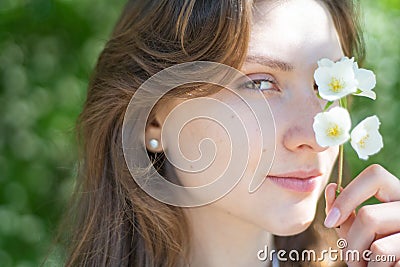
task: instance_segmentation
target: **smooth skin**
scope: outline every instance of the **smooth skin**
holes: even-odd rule
[[[338,221],[328,226],[336,227],[339,236],[346,239],[348,243],[347,250],[357,250],[361,252],[368,249],[373,253],[368,258],[375,260],[376,256],[389,255],[394,255],[397,260],[396,266],[400,266],[400,180],[379,165],[371,165],[361,173],[348,185],[343,190],[337,198],[335,198],[335,192],[337,185],[333,183],[328,185],[325,192],[326,204],[326,210],[328,214],[335,208],[339,211]],[[383,262],[373,261],[367,262],[363,260],[361,261],[348,262],[348,266],[394,266],[394,262]],[[374,196],[383,203],[374,205],[367,205],[360,208],[356,214],[355,210],[357,207],[372,196]]]
[[[316,170],[322,174],[317,179],[315,188],[310,192],[299,192],[280,187],[267,178],[255,193],[249,195],[248,188],[258,157],[250,157],[246,173],[236,187],[220,200],[201,207],[185,209],[192,231],[192,253],[189,266],[265,266],[269,263],[257,260],[257,252],[267,244],[271,249],[271,234],[287,236],[300,233],[310,225],[314,218],[318,199],[326,188],[327,212],[336,207],[341,214],[337,223],[331,223],[332,228],[341,225],[338,234],[347,240],[350,247],[361,249],[370,248],[375,254],[395,254],[400,259],[400,223],[399,203],[400,193],[400,181],[381,167],[374,165],[368,168],[343,190],[335,201],[335,184],[326,187],[338,154],[338,147],[323,148],[317,144],[312,126],[314,116],[323,110],[325,103],[316,96],[313,75],[319,59],[328,58],[335,61],[344,56],[332,19],[324,6],[317,0],[289,0],[285,1],[261,1],[256,4],[247,59],[241,70],[251,79],[264,82],[262,91],[270,106],[276,123],[276,155],[269,175],[303,171]],[[213,139],[217,152],[213,165],[205,171],[197,173],[175,171],[183,185],[190,186],[211,182],[225,169],[230,155],[229,137],[221,126],[206,119],[197,119],[187,124],[182,130],[179,137],[180,150],[171,145],[176,141],[176,136],[169,136],[167,131],[162,134],[163,123],[171,110],[183,101],[177,100],[163,106],[156,115],[157,124],[153,124],[146,130],[146,140],[164,138],[160,144],[171,160],[179,164],[181,151],[188,159],[195,159],[200,156],[198,144],[206,138]],[[250,151],[264,151],[270,154],[270,148],[260,146],[256,124],[246,106],[225,89],[209,96],[232,106],[241,116],[248,129]],[[356,216],[353,210],[372,194],[385,203],[362,208]],[[250,98],[256,106],[266,104],[257,97]],[[255,96],[253,89],[244,89],[244,93]],[[215,151],[213,146],[210,151],[201,151],[206,154]],[[364,261],[353,266],[366,266]],[[170,121],[179,121],[178,117]],[[218,108],[212,112],[219,112]]]

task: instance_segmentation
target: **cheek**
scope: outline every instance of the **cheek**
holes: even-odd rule
[[[321,161],[322,164],[325,164],[325,168],[331,171],[335,163],[339,153],[339,147],[337,146],[334,147],[331,147],[326,150],[323,154],[323,158]]]
[[[256,188],[265,178],[274,157],[275,137],[274,121],[264,98],[250,97],[244,101],[227,93],[214,96],[218,103],[205,99],[198,99],[198,101],[209,101],[206,106],[201,102],[196,107],[196,101],[192,101],[186,105],[182,104],[171,111],[163,125],[162,142],[166,156],[173,167],[180,184],[187,187],[201,187],[208,190],[198,191],[190,190],[190,195],[202,201],[215,200],[227,194],[240,197],[233,200],[231,204],[237,205],[237,200],[249,196],[249,189],[250,181],[255,181],[252,187]]]
[[[185,125],[179,133],[179,137],[173,136],[168,136],[166,141],[168,145],[166,152],[168,159],[174,166],[178,177],[181,183],[185,186],[200,186],[205,185],[214,181],[224,173],[225,169],[229,166],[231,154],[230,149],[229,135],[221,125],[209,119],[197,119]],[[175,140],[176,144],[171,146]]]
[[[253,112],[266,112],[266,107],[261,105],[255,105],[259,110],[249,110],[247,104],[237,101],[227,101],[223,102],[231,105],[233,112],[229,113],[224,110],[215,109],[209,113],[219,114],[213,118],[200,117],[179,125],[179,118],[171,119],[172,124],[165,128],[163,141],[167,146],[165,151],[169,161],[174,165],[180,182],[185,186],[200,186],[221,179],[221,184],[228,178],[230,183],[241,180],[245,180],[247,190],[252,177],[258,178],[258,183],[265,178],[273,159],[275,144],[275,132],[272,116],[259,116],[262,120],[257,120]]]

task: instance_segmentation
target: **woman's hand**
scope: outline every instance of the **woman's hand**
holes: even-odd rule
[[[379,165],[371,165],[360,174],[341,192],[339,196],[335,199],[336,184],[329,184],[325,191],[327,217],[325,221],[325,226],[330,227],[336,227],[339,236],[347,241],[346,251],[355,250],[359,251],[360,261],[348,261],[349,266],[400,266],[400,180]],[[357,207],[372,196],[374,196],[383,203],[374,205],[367,205],[360,208],[356,214],[355,210]],[[394,255],[397,259],[393,262],[378,262],[384,256]],[[373,253],[367,256],[371,261],[367,262],[362,257],[364,250],[369,250]]]

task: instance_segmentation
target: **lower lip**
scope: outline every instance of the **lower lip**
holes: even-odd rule
[[[280,177],[268,176],[269,180],[275,184],[283,188],[298,192],[312,192],[317,187],[318,183],[318,177],[304,178],[281,177]]]

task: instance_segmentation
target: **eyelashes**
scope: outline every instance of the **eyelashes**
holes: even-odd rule
[[[245,89],[255,90],[268,91],[273,91],[271,90],[280,91],[276,80],[273,76],[266,74],[254,74],[252,75],[248,75],[248,78],[252,80],[251,81],[247,81],[243,83],[242,87]]]
[[[254,90],[259,90],[265,92],[273,91],[280,92],[281,92],[281,90],[276,79],[271,75],[269,74],[263,74],[259,73],[261,74],[252,74],[248,75],[248,78],[252,81],[247,81],[243,83],[241,87],[245,89]],[[314,80],[313,83],[313,87],[312,87],[315,92],[318,92],[318,86]]]

